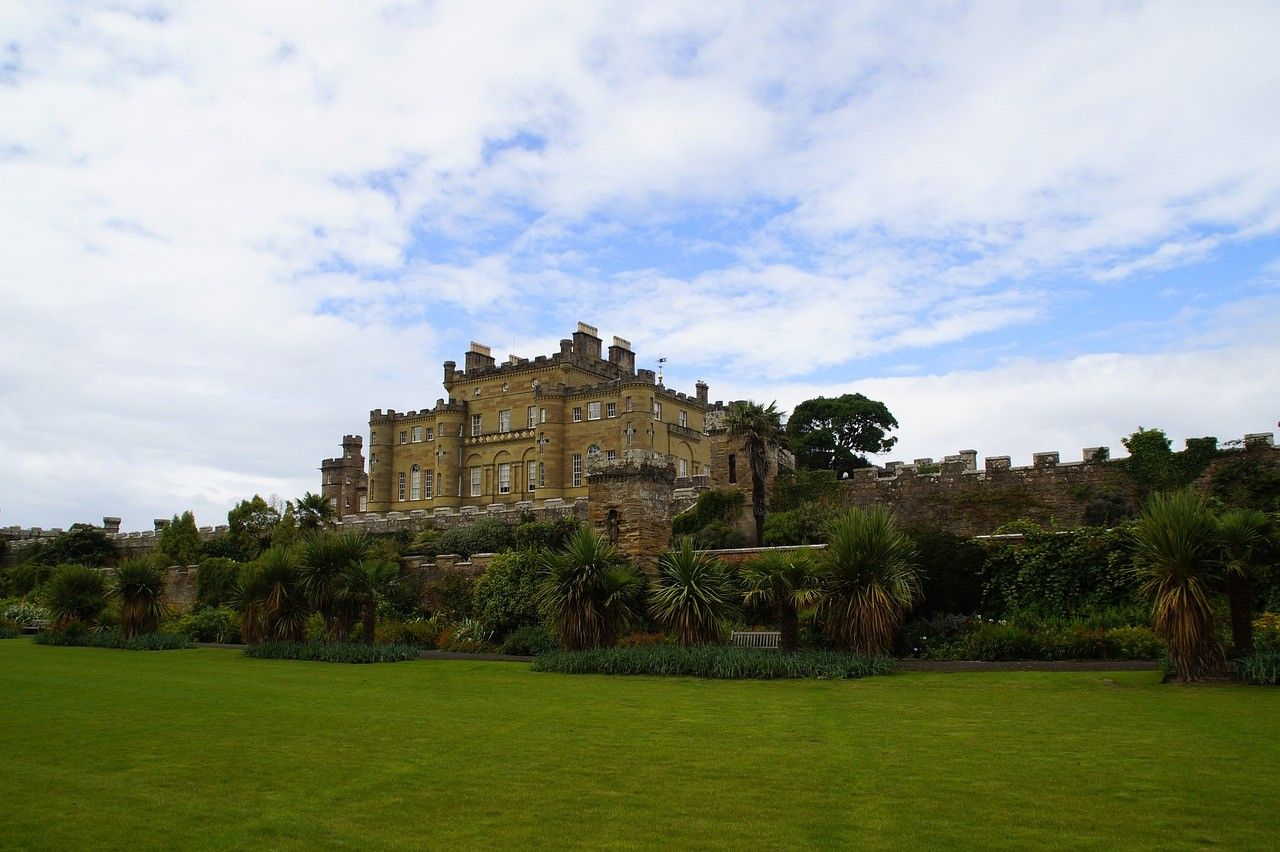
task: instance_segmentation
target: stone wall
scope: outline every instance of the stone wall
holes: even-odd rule
[[[672,499],[675,470],[668,458],[659,453],[645,450],[627,450],[617,462],[595,460],[588,466],[587,475],[589,491],[588,520],[596,529],[649,574],[655,573],[658,556],[668,547],[671,537]]]

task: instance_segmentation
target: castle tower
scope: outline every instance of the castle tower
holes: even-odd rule
[[[645,450],[630,450],[616,462],[593,461],[588,467],[588,519],[592,526],[638,565],[650,577],[656,576],[658,556],[670,546],[672,515],[671,506],[675,469],[665,455]]]

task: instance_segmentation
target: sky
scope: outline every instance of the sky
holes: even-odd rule
[[[900,423],[898,448],[877,463],[972,450],[1028,464],[1034,451],[1059,450],[1065,462],[1144,427],[1162,427],[1172,438],[1274,431],[1280,414],[1280,3],[574,3],[0,2],[0,525],[57,527],[119,515],[130,530],[190,508],[201,525],[224,523],[228,507],[255,493],[291,498],[319,488],[319,460],[337,455],[342,434],[367,434],[369,410],[429,408],[442,395],[441,364],[480,340],[500,358],[551,353],[580,319],[633,341],[640,367],[666,356],[666,385],[687,391],[705,378],[713,400],[751,398],[787,409],[812,396],[858,391],[885,401]]]

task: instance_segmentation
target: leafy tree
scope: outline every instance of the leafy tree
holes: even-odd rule
[[[1263,512],[1246,508],[1234,508],[1224,512],[1216,518],[1216,533],[1221,552],[1221,561],[1226,574],[1226,584],[1235,657],[1243,657],[1252,654],[1254,646],[1252,621],[1257,581],[1262,579],[1275,560],[1275,543],[1271,518]]]
[[[512,531],[512,544],[517,550],[542,548],[554,550],[562,549],[570,538],[577,530],[580,524],[577,518],[572,516],[562,516],[553,520],[543,521],[531,519],[522,522]]]
[[[241,566],[234,560],[222,557],[210,557],[203,560],[198,566],[196,599],[199,606],[221,606],[233,598]]]
[[[116,569],[112,581],[112,593],[120,602],[121,629],[126,638],[156,632],[163,612],[161,601],[164,589],[164,569],[151,558],[132,558],[122,561]]]
[[[893,516],[878,505],[869,511],[852,509],[831,523],[828,547],[821,556],[824,595],[820,610],[829,636],[838,647],[872,655],[886,654],[891,650],[894,637],[904,618],[920,595],[920,583],[916,568],[915,548],[909,537],[897,528]]]
[[[77,564],[66,564],[58,567],[53,571],[44,587],[45,602],[57,626],[64,627],[76,622],[86,625],[93,625],[107,604],[107,586],[103,572],[95,568]]]
[[[330,527],[335,519],[336,511],[329,499],[320,494],[315,494],[308,491],[300,498],[293,503],[294,511],[299,529],[310,531]]]
[[[755,542],[763,541],[763,528],[767,510],[765,484],[769,466],[769,453],[781,443],[783,436],[779,413],[774,402],[767,406],[751,401],[737,401],[729,406],[725,421],[728,439],[743,446],[748,457],[751,482],[752,511],[755,528]]]
[[[468,559],[473,553],[496,553],[510,548],[512,540],[512,529],[502,521],[495,518],[482,518],[473,523],[445,530],[433,544],[434,555],[443,554],[455,554]]]
[[[540,624],[536,603],[541,567],[541,550],[529,548],[496,554],[485,570],[474,582],[472,598],[475,617],[500,641],[520,628]],[[519,529],[528,525],[523,523]]]
[[[651,613],[656,620],[675,632],[681,644],[690,645],[718,641],[721,637],[721,620],[731,605],[735,593],[731,581],[719,560],[695,550],[692,538],[684,535],[676,546],[661,556],[658,565],[659,574],[650,602]]]
[[[798,650],[799,624],[798,611],[820,600],[820,584],[809,555],[805,550],[787,553],[769,553],[744,563],[739,571],[745,587],[744,603],[763,603],[774,607],[777,615],[780,633],[780,650],[791,652]]]
[[[587,525],[577,531],[563,550],[545,553],[538,602],[548,622],[557,628],[566,647],[570,650],[611,646],[623,628],[634,619],[642,584],[640,576],[609,543]]]
[[[299,531],[292,504],[286,504],[280,519],[272,529],[270,538],[271,546],[285,546],[297,544],[300,538]]]
[[[175,565],[184,566],[194,564],[200,559],[202,548],[202,541],[192,512],[186,511],[180,516],[175,515],[169,524],[160,532],[155,549],[157,556],[167,565]]]
[[[77,523],[34,550],[30,560],[49,566],[71,563],[100,567],[114,562],[118,554],[113,540],[100,528],[87,524]]]
[[[1226,666],[1223,652],[1215,636],[1212,589],[1216,581],[1216,525],[1206,501],[1189,490],[1151,496],[1144,507],[1134,531],[1135,551],[1134,569],[1145,593],[1153,603],[1153,629],[1166,643],[1179,680],[1186,682],[1219,676]]]
[[[228,521],[229,531],[232,536],[251,540],[260,551],[270,545],[272,531],[281,519],[281,512],[256,493],[252,499],[242,501],[228,512]]]
[[[1121,441],[1129,453],[1129,457],[1119,462],[1145,494],[1187,487],[1205,470],[1216,454],[1216,438],[1199,438],[1187,439],[1185,449],[1176,453],[1172,451],[1170,438],[1160,429],[1147,429],[1140,427],[1137,431]]]
[[[832,398],[820,397],[805,401],[795,408],[787,422],[786,434],[798,466],[809,469],[830,470],[842,477],[853,469],[868,466],[866,454],[888,452],[898,439],[887,434],[899,425],[884,403],[856,392]]]

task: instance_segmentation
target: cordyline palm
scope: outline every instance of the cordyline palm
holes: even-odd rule
[[[780,415],[776,408],[776,402],[772,402],[767,406],[751,401],[739,401],[730,404],[725,419],[728,440],[742,443],[747,455],[751,482],[752,509],[757,545],[763,541],[763,530],[766,514],[765,480],[768,472],[769,451],[780,445],[783,439]]]
[[[368,643],[374,642],[378,599],[388,591],[397,581],[400,573],[398,564],[390,560],[373,558],[363,560],[350,566],[346,574],[346,586],[350,598],[357,601],[362,612],[363,639]]]
[[[781,651],[797,651],[799,630],[798,615],[799,610],[817,603],[821,598],[820,584],[808,553],[803,551],[786,553],[770,553],[744,563],[739,572],[745,586],[744,602],[749,604],[759,602],[774,606],[779,624]]]
[[[1212,513],[1203,498],[1189,491],[1153,495],[1145,505],[1134,531],[1134,569],[1142,590],[1153,602],[1153,629],[1166,643],[1179,680],[1187,682],[1220,676],[1225,666],[1223,652],[1215,636],[1211,589],[1216,582],[1216,526]]]
[[[719,560],[695,550],[691,537],[683,536],[675,547],[661,556],[658,563],[659,575],[650,600],[650,610],[655,619],[676,633],[681,645],[715,642],[721,638],[721,618],[731,606],[734,595],[733,585]]]
[[[363,601],[351,592],[350,581],[353,573],[366,557],[372,545],[372,539],[364,533],[343,532],[339,533],[315,533],[302,546],[299,575],[301,587],[312,607],[319,612],[325,623],[326,635],[330,640],[346,640],[360,616]]]
[[[327,527],[333,522],[336,512],[331,502],[321,494],[307,492],[294,503],[295,513],[299,527],[304,530],[316,530]]]
[[[165,571],[151,559],[141,558],[125,559],[116,569],[112,581],[112,593],[120,600],[121,629],[126,638],[155,632],[163,614],[162,600]]]
[[[1226,588],[1229,604],[1233,644],[1236,657],[1249,656],[1254,651],[1252,620],[1256,581],[1262,578],[1273,559],[1273,531],[1270,517],[1261,511],[1245,508],[1234,508],[1224,512],[1217,518],[1216,529],[1222,565],[1226,574]]]
[[[566,648],[573,650],[612,645],[619,631],[632,619],[641,587],[640,577],[612,546],[589,527],[583,527],[573,534],[563,550],[546,552],[542,558],[542,576],[537,600],[547,620],[558,628]]]
[[[265,641],[300,641],[304,638],[306,621],[310,610],[300,579],[300,551],[297,547],[280,545],[269,548],[258,559],[244,567],[240,576],[238,597],[242,612],[242,634],[247,642],[254,643]]]
[[[828,635],[838,647],[871,655],[882,655],[890,651],[897,630],[921,593],[914,546],[909,538],[897,528],[893,516],[879,506],[867,511],[853,509],[831,521],[828,530],[828,546],[820,558],[823,594],[820,610]]]
[[[44,599],[56,626],[62,628],[76,622],[88,625],[94,622],[105,606],[107,590],[103,572],[95,568],[79,564],[63,564],[53,570],[43,588]]]

